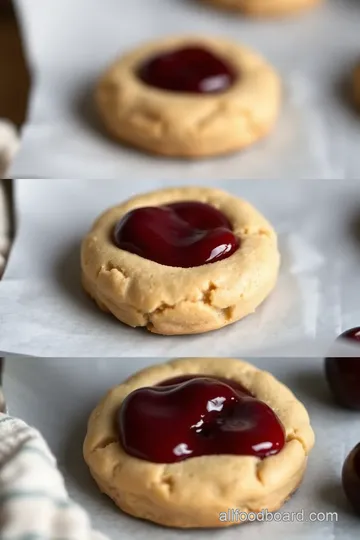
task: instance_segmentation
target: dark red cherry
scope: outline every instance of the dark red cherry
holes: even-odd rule
[[[285,443],[285,436],[283,427],[272,409],[264,403],[213,378],[197,377],[175,385],[141,388],[131,393],[124,401],[118,413],[118,424],[121,444],[127,453],[137,458],[157,463],[172,463],[193,457],[209,455],[242,455],[255,456],[261,459],[280,452]]]
[[[221,212],[214,207],[204,203],[191,201],[185,201],[157,207],[144,207],[133,210],[124,216],[116,225],[114,231],[114,243],[119,248],[147,259],[167,266],[187,268],[216,262],[227,258],[237,250],[240,244],[239,239],[233,234],[230,222]]]
[[[338,404],[349,409],[360,410],[360,358],[344,357],[342,358],[327,358],[325,361],[325,371],[328,384],[333,395]]]
[[[354,342],[358,342],[360,346],[360,327],[355,327],[345,331],[340,335],[338,339],[348,339],[353,341]]]
[[[213,54],[213,53],[198,46],[191,46],[162,53],[147,60],[138,70],[138,76],[145,84],[168,91],[190,93],[210,94],[222,92],[228,89],[234,82],[236,78],[235,71],[228,63]]]
[[[359,357],[330,357],[325,359],[325,371],[327,382],[334,397],[338,404],[344,407],[356,410],[360,410],[360,328],[353,328],[341,334],[337,340],[350,340],[348,342],[359,343]]]
[[[360,514],[360,443],[355,446],[346,459],[343,466],[342,473],[342,482],[344,491],[349,501],[356,513]]]

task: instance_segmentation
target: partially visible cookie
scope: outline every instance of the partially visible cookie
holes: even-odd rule
[[[360,110],[360,64],[358,64],[354,70],[353,74],[352,89],[353,98],[355,106]]]
[[[241,12],[251,16],[281,16],[295,13],[314,6],[320,3],[323,0],[200,0],[209,3],[219,7]]]
[[[184,528],[225,527],[243,522],[220,517],[231,509],[243,513],[278,510],[300,485],[306,468],[308,455],[314,444],[314,436],[307,411],[290,390],[269,374],[244,361],[224,358],[187,358],[153,366],[142,371],[108,392],[91,414],[83,450],[85,460],[100,490],[114,500],[119,508],[135,517],[152,521],[166,526]]]
[[[164,39],[146,44],[118,59],[104,74],[97,85],[95,98],[99,113],[108,132],[120,141],[147,152],[165,156],[185,158],[197,158],[235,152],[257,141],[271,130],[278,116],[281,98],[281,86],[279,77],[273,67],[258,54],[243,46],[228,40],[206,37],[190,36]]]

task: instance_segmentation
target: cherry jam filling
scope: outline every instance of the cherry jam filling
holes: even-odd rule
[[[113,233],[113,240],[116,246],[121,249],[166,266],[188,268],[216,262],[230,257],[240,246],[240,240],[233,234],[231,224],[224,214],[211,205],[194,201],[184,201],[156,207],[142,207],[131,211],[116,223]]]
[[[234,390],[247,395],[253,397],[249,390],[239,383],[233,380],[222,377],[218,377],[206,375],[200,375],[191,374],[187,375],[184,375],[165,380],[157,385],[157,388],[161,387],[165,388],[171,386],[176,386],[185,382],[196,379],[204,379],[214,380],[221,383],[225,384],[229,386]]]
[[[236,382],[202,375],[176,378],[165,381],[157,386],[137,389],[126,397],[117,415],[117,422],[121,444],[127,453],[137,458],[157,463],[173,463],[193,457],[209,455],[239,455],[254,456],[262,459],[280,452],[285,443],[285,433],[282,425],[271,408],[251,395],[248,391]]]
[[[168,91],[177,92],[203,94],[212,94],[226,91],[233,84],[236,79],[235,71],[228,63],[216,56],[211,52],[199,46],[189,46],[179,49],[173,50],[153,56],[141,65],[138,70],[138,77],[147,85]]]

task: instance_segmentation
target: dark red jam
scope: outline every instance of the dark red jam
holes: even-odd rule
[[[161,387],[166,388],[170,386],[178,385],[191,380],[198,379],[204,379],[204,378],[217,381],[227,385],[236,391],[240,392],[249,396],[252,396],[250,392],[244,386],[237,382],[231,379],[220,377],[211,376],[202,374],[203,375],[188,374],[190,375],[184,375],[168,379],[158,384],[157,387]]]
[[[138,71],[138,76],[147,85],[169,91],[187,93],[208,94],[212,94],[226,91],[234,82],[236,78],[235,70],[226,62],[213,54],[213,53],[198,46],[190,46],[162,53],[148,59],[145,63],[141,65]]]
[[[360,346],[359,348],[359,357],[330,357],[325,359],[325,371],[327,382],[334,397],[338,404],[344,407],[356,410],[360,410]],[[360,344],[360,328],[356,327],[348,330],[341,334],[337,340],[345,340],[351,342]]]
[[[343,467],[342,474],[342,482],[344,491],[349,501],[356,513],[360,515],[360,442],[350,453],[346,459]]]
[[[113,236],[115,245],[121,249],[166,266],[188,268],[216,262],[228,258],[239,248],[240,243],[238,238],[233,234],[231,224],[224,214],[212,206],[201,202],[185,201],[157,207],[143,207],[131,211],[122,218],[115,226]]]
[[[254,456],[261,459],[279,453],[285,444],[285,433],[282,425],[271,408],[251,395],[235,382],[230,382],[204,376],[192,376],[176,383],[177,379],[166,380],[158,386],[143,388],[134,391],[125,399],[119,411],[117,418],[121,444],[127,453],[137,458],[157,463],[173,463],[193,457],[209,455],[239,455]]]

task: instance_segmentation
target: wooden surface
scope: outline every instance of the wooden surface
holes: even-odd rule
[[[21,42],[15,15],[10,3],[6,0],[0,0],[0,117],[8,118],[19,126],[24,122],[26,114],[27,101],[30,83],[22,48]]]

